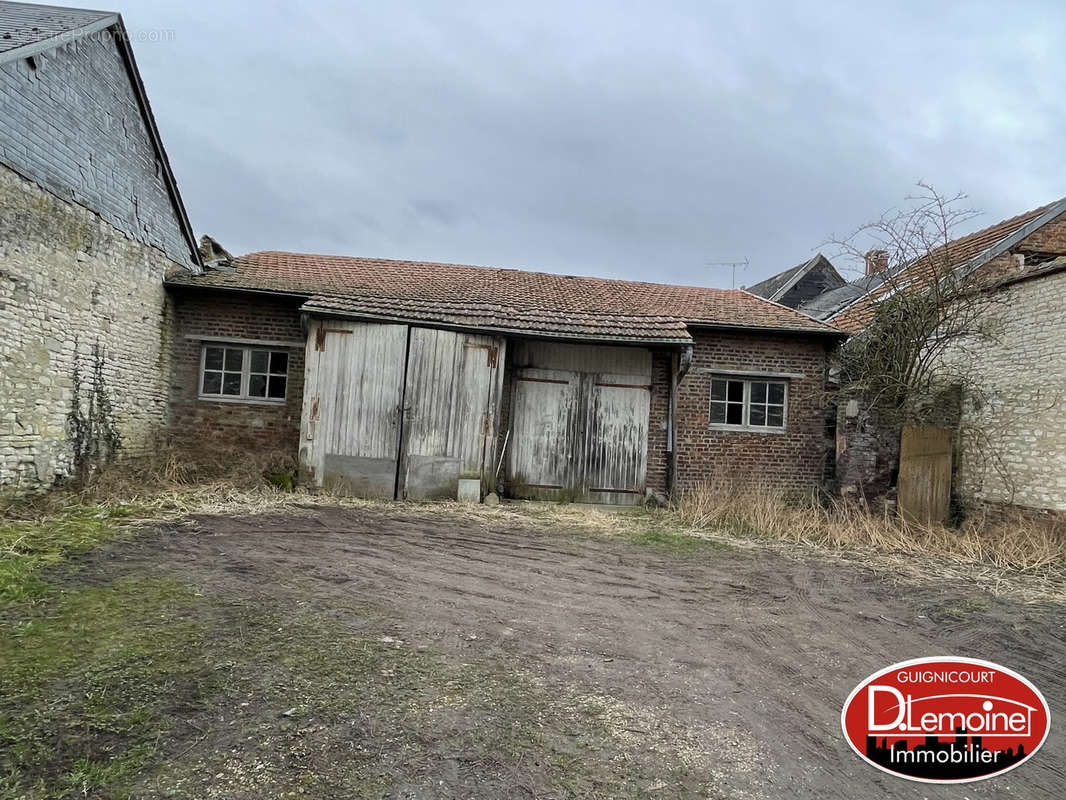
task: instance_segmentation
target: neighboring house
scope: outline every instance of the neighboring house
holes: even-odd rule
[[[510,495],[620,503],[640,502],[647,492],[668,493],[711,481],[760,482],[805,491],[819,485],[826,456],[823,401],[828,354],[842,336],[838,329],[742,291],[685,287],[446,264],[263,252],[216,263],[202,275],[176,275],[167,282],[176,305],[175,368],[171,402],[176,430],[299,455],[303,482],[387,497],[453,496],[459,476],[480,477],[485,491],[495,487],[497,473]]]
[[[121,18],[117,14],[0,2],[0,330],[0,486],[47,486],[119,451],[141,453],[164,433],[168,420],[171,311],[162,281],[167,274],[199,272],[200,267],[192,233],[136,67]]]
[[[1066,254],[1066,202],[1065,198],[950,242],[942,264],[940,250],[923,259],[888,270],[876,250],[868,260],[867,276],[801,304],[800,309],[856,335],[871,321],[878,302],[893,292],[921,286],[929,278],[931,261],[984,287],[999,302],[989,303],[987,312],[996,336],[980,342],[976,353],[957,350],[947,354],[957,368],[964,363],[977,382],[978,396],[963,398],[956,451],[956,489],[964,503],[987,502],[1066,512],[1066,274],[1062,271]],[[870,453],[863,463],[873,467],[878,461]],[[875,480],[872,476],[859,474],[851,477],[864,481]]]
[[[790,269],[775,275],[747,288],[748,292],[792,308],[798,308],[805,302],[844,285],[846,281],[823,254],[819,253],[812,258]]]

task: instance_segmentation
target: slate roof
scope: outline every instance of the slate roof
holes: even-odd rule
[[[812,266],[817,258],[813,258],[794,267],[774,275],[762,281],[747,287],[746,291],[764,298],[772,298],[779,290]]]
[[[878,299],[893,288],[913,284],[917,285],[950,269],[963,277],[1006,252],[1044,225],[1066,211],[1066,197],[954,240],[924,257],[869,276],[862,277],[800,305],[799,310],[819,319],[830,321],[844,330],[852,333],[862,329],[871,320]],[[946,254],[948,263],[942,263]]]
[[[464,265],[289,253],[271,251],[248,254],[234,259],[231,270],[209,270],[203,276],[179,275],[168,281],[169,285],[285,294],[305,298],[305,310],[368,318],[429,321],[447,325],[568,338],[674,343],[691,341],[687,326],[764,330],[839,336],[837,328],[743,291],[648,283]]]
[[[779,300],[809,272],[824,262],[835,276],[837,274],[831,263],[822,253],[818,253],[810,259],[794,267],[779,273],[751,286],[747,287],[747,291],[762,297],[773,300]]]
[[[113,12],[77,9],[9,2],[0,2],[0,61],[27,56],[57,46],[86,33],[106,28],[118,21],[118,15]]]

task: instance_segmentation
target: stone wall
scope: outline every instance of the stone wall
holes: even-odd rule
[[[820,486],[828,452],[824,416],[826,366],[829,343],[823,338],[707,331],[696,333],[692,367],[678,387],[677,432],[678,466],[677,489],[683,491],[708,481],[758,482],[790,490],[810,490]],[[711,375],[717,372],[740,373],[789,375],[787,425],[783,432],[716,429],[709,425]]]
[[[993,313],[999,321],[995,342],[983,342],[979,352],[971,357],[970,368],[978,379],[976,390],[964,399],[958,446],[957,491],[964,503],[1014,504],[1031,508],[1066,512],[1066,271],[1059,272],[1013,284],[999,292]]]
[[[87,209],[59,199],[0,164],[0,376],[0,486],[42,487],[72,475],[79,454],[106,457],[119,445],[119,453],[137,454],[154,445],[167,423],[171,310],[162,284],[166,272],[181,268],[158,250],[133,240]]]
[[[144,113],[111,30],[89,35],[33,57],[0,64],[0,162],[64,200],[70,200],[97,213],[118,230],[140,242],[158,248],[179,263],[192,266],[191,245],[182,232],[174,204],[165,181],[163,167],[144,120]]]
[[[186,441],[200,439],[203,447],[232,446],[282,451],[295,459],[298,451],[304,375],[304,335],[301,328],[299,307],[302,301],[175,288],[172,293],[177,323],[174,345],[174,363],[171,396],[174,435]],[[288,383],[285,403],[201,399],[199,395],[202,346],[220,341],[249,346],[253,342],[289,343],[269,346],[273,350],[285,349],[289,353]]]

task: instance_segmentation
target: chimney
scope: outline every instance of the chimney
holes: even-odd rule
[[[881,249],[871,249],[865,255],[865,259],[866,275],[869,276],[888,268],[888,251]]]

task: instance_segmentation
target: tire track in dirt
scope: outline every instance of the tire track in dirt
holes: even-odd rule
[[[152,539],[116,546],[115,558],[174,571],[185,580],[238,596],[272,597],[276,603],[310,600],[339,618],[362,603],[386,608],[404,639],[456,658],[501,657],[552,682],[573,686],[672,721],[689,720],[693,726],[726,725],[761,743],[756,766],[770,797],[825,798],[960,798],[958,789],[920,785],[883,775],[856,758],[838,731],[840,704],[858,681],[889,662],[945,653],[993,660],[1024,673],[1043,690],[1054,710],[1066,706],[1066,644],[1060,613],[992,599],[964,585],[903,586],[887,576],[819,559],[792,560],[772,551],[738,552],[714,549],[703,559],[680,559],[621,541],[528,527],[511,528],[413,514],[399,506],[389,513],[317,508],[308,513],[253,518],[201,517]],[[965,786],[967,798],[1049,798],[1062,796],[1066,739],[1055,722],[1046,748],[1026,766],[996,780]],[[727,779],[725,788],[740,794],[756,787]]]

